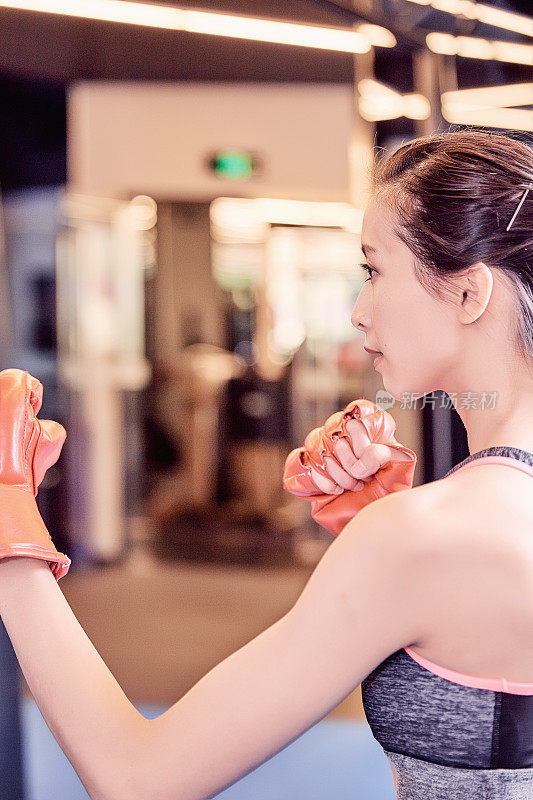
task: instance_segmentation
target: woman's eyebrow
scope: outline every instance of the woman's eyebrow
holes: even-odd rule
[[[361,244],[361,248],[366,257],[369,251],[376,252],[376,248],[368,244]]]

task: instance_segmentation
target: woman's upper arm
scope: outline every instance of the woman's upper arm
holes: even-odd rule
[[[139,797],[151,796],[155,800],[197,800],[213,796],[269,759],[334,709],[376,666],[397,649],[418,641],[421,633],[419,566],[415,537],[409,535],[408,493],[398,493],[366,506],[331,544],[312,574],[298,600],[286,615],[209,671],[185,696],[149,725],[150,737],[139,761]]]

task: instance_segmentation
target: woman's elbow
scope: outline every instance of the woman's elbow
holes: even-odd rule
[[[125,752],[122,747],[122,758],[118,758],[112,773],[101,780],[101,790],[99,794],[90,794],[91,800],[159,800],[157,782],[157,777],[150,768],[149,759],[149,743],[151,739],[151,720],[142,718],[134,736],[130,740],[130,745]]]

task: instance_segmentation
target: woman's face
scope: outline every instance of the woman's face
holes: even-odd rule
[[[365,211],[362,229],[362,244],[368,266],[374,270],[359,292],[351,317],[352,324],[365,333],[365,345],[371,349],[381,351],[384,355],[376,368],[382,376],[384,388],[397,400],[413,400],[427,393],[447,386],[461,348],[460,328],[454,320],[454,306],[434,298],[419,282],[414,271],[414,254],[394,233],[395,221],[394,212],[383,202],[373,198]]]

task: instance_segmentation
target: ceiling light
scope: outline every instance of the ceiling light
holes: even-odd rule
[[[364,53],[369,51],[372,45],[391,47],[397,42],[388,30],[379,26],[369,26],[368,36],[354,29],[344,29],[248,17],[147,3],[123,0],[18,0],[0,1],[0,8],[6,8],[48,13],[97,20],[244,39],[273,43],[300,46],[349,53]]]
[[[352,231],[360,232],[363,212],[351,205],[343,202],[315,201],[306,201],[272,198],[256,198],[250,199],[219,197],[212,201],[210,208],[211,222],[221,227],[232,227],[244,212],[259,223],[272,225],[277,224],[328,227],[339,227]]]
[[[433,32],[426,35],[426,44],[432,52],[448,55],[458,55],[464,57],[495,60],[529,65],[533,65],[533,46],[509,42],[487,40],[482,38],[475,37],[457,36],[446,33]]]
[[[397,41],[394,35],[387,29],[380,26],[368,23],[363,23],[356,26],[355,30],[367,38],[370,43],[374,46],[386,47],[390,48],[396,45]]]
[[[483,126],[509,130],[533,131],[533,112],[522,109],[470,107],[463,105],[455,107],[451,104],[442,103],[442,115],[449,122],[453,124]]]
[[[488,126],[503,129],[533,131],[533,111],[512,107],[532,104],[533,96],[533,83],[514,84],[454,91],[443,93],[441,100],[443,117],[449,122],[455,124]]]
[[[476,19],[485,24],[533,37],[533,19],[469,0],[407,0],[418,5],[430,6],[438,10],[457,16],[461,16],[471,19]]]
[[[508,84],[489,87],[473,88],[446,92],[441,96],[449,102],[471,104],[490,107],[500,107],[530,105],[533,101],[533,83],[529,82]]]
[[[374,122],[389,119],[394,119],[402,116],[419,120],[426,119],[430,116],[431,110],[430,102],[424,95],[413,93],[403,95],[390,87],[375,80],[367,78],[358,82],[359,97],[358,104],[360,114],[365,120]]]

